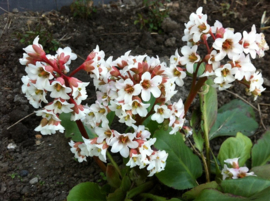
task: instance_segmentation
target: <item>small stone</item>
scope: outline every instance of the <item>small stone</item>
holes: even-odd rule
[[[7,147],[7,149],[14,149],[18,146],[14,143],[9,143]]]
[[[266,78],[263,78],[264,82],[263,84],[268,87],[270,87],[270,80]]]
[[[176,42],[176,38],[174,37],[170,38],[168,38],[165,42],[165,46],[167,47],[171,47],[175,46]]]
[[[29,181],[30,185],[31,183],[32,185],[37,183],[38,181],[38,179],[39,178],[35,177]]]
[[[26,177],[27,176],[29,172],[26,170],[21,170],[20,173],[21,178],[22,177]]]
[[[42,135],[38,134],[34,136],[37,138],[35,139],[41,139],[42,137]]]
[[[8,171],[8,166],[9,168],[8,163],[9,162],[4,163],[0,162],[0,173],[4,173]]]
[[[11,11],[14,13],[18,13],[20,11],[16,8],[15,8]]]
[[[26,186],[21,190],[21,194],[26,194],[30,193],[30,189],[29,186]]]

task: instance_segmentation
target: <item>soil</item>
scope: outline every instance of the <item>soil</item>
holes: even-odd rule
[[[86,181],[93,181],[103,184],[103,178],[98,167],[91,158],[87,162],[79,163],[74,160],[73,155],[69,150],[68,140],[61,134],[40,137],[34,129],[39,123],[39,118],[32,114],[34,109],[21,92],[21,77],[26,74],[23,67],[18,60],[22,57],[24,45],[15,37],[15,33],[22,33],[28,30],[34,30],[39,24],[50,33],[64,47],[69,46],[80,57],[73,63],[71,68],[78,67],[97,44],[105,52],[107,57],[111,55],[116,58],[131,49],[133,54],[147,54],[153,56],[157,55],[163,60],[167,61],[177,48],[181,48],[184,44],[181,39],[183,34],[184,25],[188,20],[191,13],[196,11],[199,6],[203,6],[203,12],[208,14],[208,20],[211,25],[217,20],[221,21],[225,27],[231,27],[240,32],[244,30],[250,31],[251,27],[254,23],[259,31],[261,17],[264,11],[270,10],[270,2],[266,0],[256,1],[226,1],[222,2],[231,4],[231,12],[221,5],[220,1],[212,0],[204,4],[202,0],[196,1],[183,0],[179,1],[173,1],[169,8],[169,18],[163,22],[163,33],[152,33],[147,30],[141,30],[139,26],[133,24],[138,12],[146,12],[145,8],[134,1],[125,1],[124,8],[117,4],[106,5],[97,8],[97,12],[89,19],[78,19],[71,16],[69,7],[62,8],[60,12],[54,11],[44,13],[40,12],[15,12],[5,13],[0,16],[0,82],[1,86],[0,93],[1,97],[0,102],[0,201],[14,200],[37,201],[50,200],[61,201],[66,199],[69,190],[77,184]],[[258,122],[262,121],[267,129],[270,124],[269,112],[270,86],[270,71],[268,63],[270,56],[266,51],[266,56],[261,59],[254,60],[253,64],[262,71],[265,82],[266,91],[255,101],[244,93],[244,88],[238,84],[229,90],[238,94],[257,108],[259,104],[264,103],[269,105],[260,105],[261,115],[257,111]],[[224,91],[219,93],[219,107],[237,97]],[[88,104],[94,103],[95,91],[92,83],[87,90],[89,95]],[[265,131],[261,123],[259,128],[252,138],[255,142]],[[264,34],[269,45],[270,42],[270,29],[265,29]],[[177,97],[185,98],[188,88],[183,88]],[[89,81],[89,76],[82,73],[78,77],[84,81]],[[14,149],[7,149],[8,143],[14,143],[18,146]],[[26,115],[31,115],[19,123],[12,125]],[[215,148],[220,141],[211,144]],[[121,162],[120,157],[115,155],[117,161]]]

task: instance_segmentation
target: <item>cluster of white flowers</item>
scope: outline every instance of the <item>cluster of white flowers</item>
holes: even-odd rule
[[[171,63],[169,68],[165,63],[161,63],[159,58],[148,57],[147,55],[131,56],[130,51],[115,60],[110,57],[105,61],[105,53],[97,47],[89,55],[82,66],[91,76],[97,91],[97,99],[95,103],[90,106],[86,105],[83,112],[86,114],[82,120],[84,124],[94,131],[98,137],[84,143],[85,145],[80,144],[81,147],[86,146],[89,151],[86,155],[81,155],[80,161],[84,160],[86,156],[98,156],[101,160],[106,161],[105,150],[111,145],[111,152],[115,153],[119,152],[124,158],[131,157],[127,165],[132,167],[137,166],[140,168],[147,168],[150,172],[150,176],[165,169],[167,154],[165,151],[160,151],[152,150],[151,145],[152,147],[157,139],[150,138],[151,134],[141,123],[148,118],[159,123],[163,123],[166,119],[172,128],[170,134],[174,134],[183,128],[184,120],[184,106],[181,99],[177,102],[172,103],[169,99],[176,93],[175,84],[182,86],[186,74],[183,69],[179,68],[175,58],[171,58]],[[114,112],[119,119],[119,122],[126,124],[126,126],[133,128],[133,132],[121,134],[114,130],[110,129],[109,122],[106,115],[110,112]],[[95,150],[93,146],[99,146],[100,151],[99,154],[93,154],[90,150]],[[79,151],[76,143],[71,142],[74,151]],[[155,98],[155,103],[151,105],[151,97]],[[76,156],[79,156],[77,152]]]
[[[242,178],[248,176],[257,176],[253,174],[255,173],[253,172],[249,172],[248,174],[249,169],[246,167],[239,167],[238,160],[240,158],[235,158],[231,159],[228,159],[224,161],[226,163],[230,165],[231,167],[230,169],[225,163],[223,168],[222,173],[223,180],[228,179],[226,178],[235,179]]]
[[[214,80],[214,86],[220,90],[226,89],[232,86],[232,82],[236,80],[246,85],[250,94],[254,95],[254,101],[266,89],[262,87],[263,81],[261,73],[259,73],[251,62],[250,57],[255,60],[256,54],[260,57],[264,57],[264,51],[268,50],[269,48],[262,33],[256,33],[255,25],[252,26],[251,32],[247,33],[245,30],[242,34],[238,32],[234,34],[234,30],[230,28],[224,28],[222,24],[217,20],[212,28],[207,22],[207,15],[202,13],[202,7],[199,7],[196,12],[190,15],[189,22],[185,24],[185,34],[182,39],[183,41],[187,41],[187,46],[182,47],[181,52],[183,55],[181,58],[178,54],[177,56],[180,66],[186,65],[186,68],[189,73],[193,73],[194,69],[193,66],[200,61],[204,62],[206,65],[205,71],[202,76],[212,77]],[[201,58],[197,52],[198,46],[200,44],[204,44],[207,46],[208,54],[204,57]],[[209,47],[207,39],[211,37],[214,41],[211,48]],[[222,58],[223,59],[227,57],[228,63],[221,63]]]
[[[63,49],[59,48],[56,55],[46,55],[42,46],[38,42],[40,37],[36,37],[32,45],[27,46],[24,50],[23,58],[20,59],[20,63],[26,66],[25,70],[28,76],[22,76],[22,91],[34,108],[42,108],[42,103],[46,103],[43,109],[36,111],[36,116],[43,116],[40,125],[34,130],[40,132],[44,135],[53,134],[57,131],[64,132],[64,128],[61,124],[59,117],[60,113],[72,113],[72,120],[78,120],[85,115],[81,115],[82,107],[81,102],[87,98],[86,90],[85,87],[90,83],[84,83],[73,77],[69,77],[65,75],[69,70],[69,64],[78,57],[73,53],[69,47]],[[54,99],[52,102],[48,102],[47,98],[48,92],[50,97]]]

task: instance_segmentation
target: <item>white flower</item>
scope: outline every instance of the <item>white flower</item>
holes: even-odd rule
[[[117,100],[119,101],[124,100],[126,104],[127,103],[130,103],[132,101],[132,97],[135,96],[139,95],[141,91],[142,87],[138,84],[134,84],[132,80],[128,78],[129,79],[118,81],[116,83],[116,85],[115,85],[118,90],[118,96]]]
[[[123,107],[124,110],[131,110],[134,115],[138,114],[142,117],[145,117],[148,113],[147,108],[151,105],[147,103],[146,104],[141,102],[142,101],[138,98],[139,99],[134,99],[131,103],[131,105],[129,105],[125,104]]]
[[[181,52],[184,56],[180,58],[180,60],[181,64],[186,65],[186,68],[189,73],[193,73],[194,69],[194,67],[193,69],[194,63],[198,62],[200,60],[200,56],[196,53],[198,47],[199,46],[195,45],[191,47],[187,46],[185,46],[181,48]]]
[[[181,68],[171,64],[169,68],[167,68],[167,73],[170,78],[175,78],[175,82],[178,86],[182,86],[184,85],[184,81],[183,80],[186,76],[186,72]]]
[[[259,49],[257,52],[257,53],[259,57],[263,57],[265,54],[264,52],[270,49],[269,48],[269,47],[266,41],[265,42],[265,37],[263,33],[259,33],[261,34],[256,34],[256,44],[258,45]]]
[[[117,116],[119,116],[124,112],[123,107],[124,106],[123,102],[119,102],[115,101],[111,100],[113,101],[110,101],[110,105],[108,106],[111,111],[114,111]]]
[[[215,71],[216,78],[214,79],[214,83],[217,84],[213,86],[217,87],[218,85],[219,89],[219,90],[223,90],[230,87],[231,85],[230,83],[234,81],[235,80],[234,76],[233,76],[231,71],[232,69],[231,64],[225,64],[224,66],[217,69]]]
[[[65,82],[63,78],[62,77],[58,77],[55,81],[54,80],[48,88],[47,86],[47,90],[52,92],[51,93],[50,96],[53,98],[59,98],[66,99],[70,99],[69,95],[68,94],[73,90],[69,87],[66,87],[65,84]]]
[[[127,158],[129,154],[129,148],[130,148],[134,149],[138,147],[138,143],[139,142],[133,141],[135,137],[135,134],[132,133],[120,134],[116,132],[115,135],[115,136],[111,141],[110,145],[112,146],[111,151],[111,152],[115,153],[120,152],[121,155],[125,158]]]
[[[75,154],[75,158],[77,158],[79,163],[80,162],[87,161],[86,158],[88,154],[88,151],[86,146],[85,143],[81,142],[79,142],[73,143],[75,142],[71,140],[69,143],[69,144],[71,147],[71,152]]]
[[[147,168],[150,172],[149,177],[154,175],[156,173],[163,171],[165,169],[167,157],[168,157],[168,152],[167,154],[164,150],[162,151],[156,151],[153,156],[152,154],[150,157],[150,163]]]
[[[203,15],[202,17],[197,17],[194,19],[195,25],[191,27],[190,32],[190,34],[193,34],[193,40],[196,44],[199,40],[200,41],[202,33],[203,34],[207,34],[210,30],[210,26],[207,22],[207,15]]]
[[[102,143],[105,139],[107,144],[110,144],[110,142],[113,138],[114,137],[114,133],[118,131],[115,131],[111,130],[108,124],[102,124],[102,127],[97,127],[95,128],[95,132],[99,137],[97,139],[97,143]]]
[[[86,115],[86,113],[85,113],[83,105],[78,105],[74,102],[73,112],[71,116],[71,121],[76,121],[81,119],[85,117]]]
[[[55,99],[54,101],[44,107],[46,108],[44,109],[51,110],[55,113],[57,114],[57,113],[61,114],[62,112],[67,113],[69,113],[73,111],[72,109],[74,106],[74,104],[71,104],[66,101],[66,100],[59,98],[60,99]]]
[[[141,155],[139,154],[132,154],[132,155],[129,160],[127,164],[126,165],[126,166],[130,166],[130,168],[132,168],[136,166],[140,166],[141,164]]]
[[[153,121],[157,121],[158,123],[162,123],[164,120],[165,119],[169,118],[171,114],[171,109],[170,111],[166,105],[155,105],[154,108],[155,113],[151,116],[151,118]]]
[[[151,133],[147,130],[146,130],[144,125],[138,125],[140,126],[133,125],[134,132],[136,135],[135,139],[136,137],[136,139],[147,140],[151,135]]]
[[[233,33],[233,31],[229,29],[226,29],[225,34],[224,32],[223,38],[218,38],[214,41],[213,46],[216,50],[219,50],[219,53],[215,56],[215,60],[218,61],[222,60],[227,54],[229,58],[234,61],[234,58],[238,56],[243,50],[243,48],[239,43],[241,39],[241,34],[239,33]]]
[[[259,72],[255,72],[255,73],[251,75],[250,80],[250,85],[249,90],[252,91],[253,91],[257,88],[261,87],[264,81],[262,77],[262,74]]]
[[[151,147],[156,141],[156,138],[150,138],[149,140],[144,142],[139,148],[139,151],[141,155],[141,158],[144,159],[152,155],[153,151]]]
[[[149,101],[151,97],[151,93],[156,98],[158,98],[161,94],[161,92],[158,86],[160,85],[162,81],[162,77],[158,75],[151,78],[151,74],[148,72],[146,72],[142,74],[141,80],[140,85],[141,83],[142,89],[141,96],[144,101]]]
[[[249,53],[252,58],[255,59],[256,57],[256,53],[259,49],[259,48],[256,42],[256,29],[255,25],[253,25],[251,31],[252,32],[247,33],[245,30],[243,33],[243,39],[241,41],[241,45],[242,43],[244,53],[248,54]]]
[[[128,126],[132,126],[137,122],[133,119],[132,114],[131,112],[123,112],[119,117],[119,121],[120,123],[124,123]]]
[[[75,60],[77,59],[77,55],[74,53],[72,53],[72,51],[70,47],[65,47],[64,49],[60,48],[57,50],[57,54],[54,56],[62,63],[64,63],[64,65],[66,72],[69,72],[69,66],[68,66],[71,62],[71,60]]]

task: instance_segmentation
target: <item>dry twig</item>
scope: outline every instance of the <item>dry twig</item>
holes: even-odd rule
[[[225,91],[234,95],[243,101],[251,106],[251,107],[257,111],[258,111],[258,109],[250,103],[243,98],[239,95],[232,92],[228,90],[225,90]]]
[[[264,129],[267,130],[263,122],[263,119],[261,113],[260,104],[256,105],[258,106],[258,110],[260,118],[260,122]]]
[[[35,113],[35,112],[32,113],[22,118],[7,128],[8,131],[9,129],[17,124],[23,120],[29,117]]]

